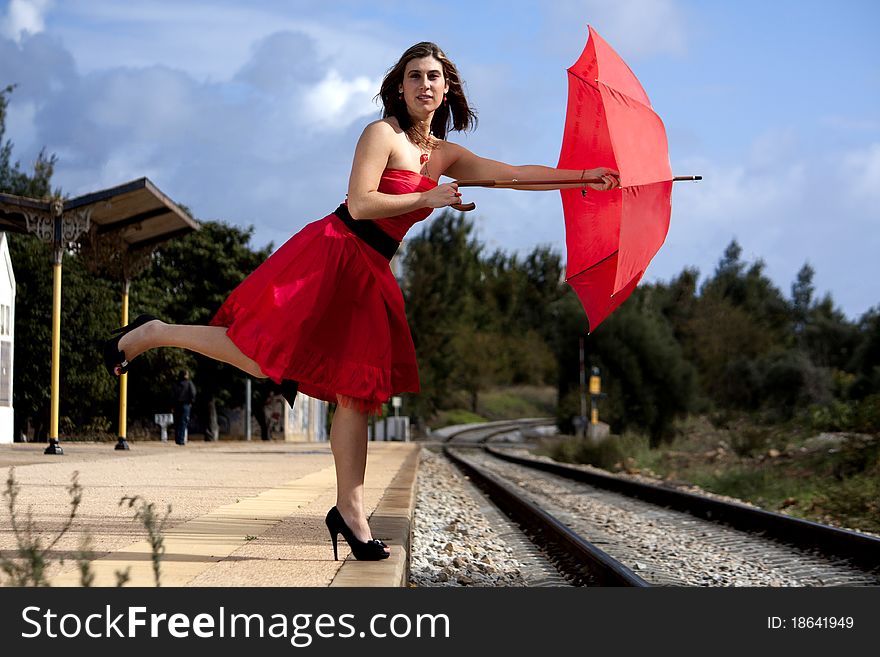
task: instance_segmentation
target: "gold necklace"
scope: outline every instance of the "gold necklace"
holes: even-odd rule
[[[420,143],[416,144],[422,152],[420,154],[420,165],[427,171],[427,165],[433,151],[436,147],[433,132],[430,132],[427,140],[419,139]],[[427,152],[423,152],[426,148]]]

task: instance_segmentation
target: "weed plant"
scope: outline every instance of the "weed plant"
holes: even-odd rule
[[[22,515],[19,503],[21,488],[15,477],[15,469],[10,467],[3,493],[4,503],[9,516],[10,528],[15,541],[15,549],[0,554],[0,571],[5,577],[3,584],[15,587],[32,587],[51,586],[46,574],[52,562],[53,549],[72,528],[83,498],[83,489],[78,480],[80,473],[74,472],[71,477],[71,484],[67,489],[70,500],[70,510],[62,526],[54,536],[48,539],[37,528],[31,507]],[[134,519],[142,522],[146,530],[152,551],[153,570],[156,586],[160,586],[160,562],[165,551],[163,531],[171,513],[171,505],[161,518],[155,511],[154,505],[137,496],[120,498],[120,506],[127,503],[129,507],[135,509]],[[75,560],[80,576],[80,586],[89,587],[94,586],[95,577],[90,564],[94,558],[90,537],[85,534],[80,547],[75,553]],[[124,586],[130,579],[130,568],[123,571],[115,571],[116,587]],[[64,565],[64,559],[58,559],[59,564]]]

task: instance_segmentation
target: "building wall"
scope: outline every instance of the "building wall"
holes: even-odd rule
[[[327,414],[327,403],[298,392],[293,409],[282,399],[286,411],[284,431],[285,440],[297,442],[322,442],[328,439],[326,424]]]
[[[299,393],[292,410],[281,395],[274,395],[269,399],[265,409],[260,409],[265,415],[274,439],[282,438],[287,441],[300,442],[318,442],[327,440],[326,418],[327,410],[327,403]],[[229,420],[229,436],[245,438],[244,408],[226,410],[225,412]],[[254,416],[252,422],[252,439],[258,441],[261,437],[260,428]],[[257,409],[251,409],[255,415]]]
[[[14,323],[16,283],[5,233],[0,233],[0,443],[10,443],[14,441],[13,431],[14,427],[13,390]]]

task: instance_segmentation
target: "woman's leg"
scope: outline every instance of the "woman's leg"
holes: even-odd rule
[[[367,415],[353,409],[339,404],[334,415],[330,435],[331,449],[334,457],[337,479],[337,508],[348,526],[359,540],[366,541],[372,538],[365,514],[363,502],[364,483],[367,455]]]
[[[241,352],[227,335],[225,327],[190,325],[172,325],[157,320],[148,322],[122,337],[119,343],[119,350],[124,352],[128,361],[132,361],[135,357],[150,349],[160,347],[175,347],[184,348],[232,365],[257,378],[266,378],[259,365]]]

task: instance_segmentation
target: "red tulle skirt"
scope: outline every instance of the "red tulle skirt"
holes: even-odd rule
[[[228,327],[227,334],[243,353],[257,362],[266,375],[279,384],[282,379],[296,380],[304,394],[331,402],[337,402],[374,414],[394,393],[419,391],[418,371],[412,338],[406,320],[403,297],[386,259],[354,235],[334,214],[309,224],[291,238],[235,289],[211,321],[211,325]]]

